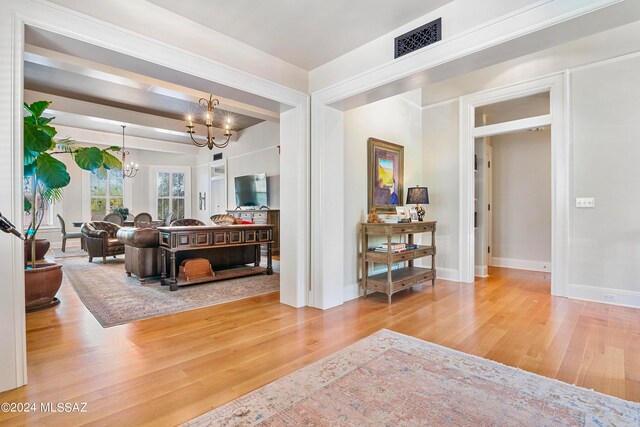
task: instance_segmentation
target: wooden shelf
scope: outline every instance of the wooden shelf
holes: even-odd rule
[[[361,255],[361,264],[362,277],[360,281],[366,298],[369,289],[370,290],[386,293],[388,297],[388,303],[391,303],[391,297],[395,293],[429,280],[434,284],[436,275],[435,266],[435,256],[436,252],[435,239],[436,221],[426,222],[396,223],[361,223],[361,247],[364,252]],[[406,235],[408,244],[414,244],[414,234],[431,232],[431,245],[422,245],[415,249],[396,253],[386,252],[378,252],[370,248],[369,243],[370,236],[386,236],[387,245],[392,246],[393,236],[402,236]],[[387,272],[368,276],[368,263],[379,263],[387,265]],[[414,260],[431,255],[431,268],[415,267]],[[392,270],[393,266],[398,263],[406,264],[401,268]]]
[[[415,267],[405,267],[393,270],[392,271],[392,282],[412,282],[412,284],[416,284],[422,281],[431,280],[433,277],[433,271],[431,268]],[[369,282],[378,282],[382,284],[386,284],[388,279],[388,274],[385,272],[370,276],[366,280]]]
[[[382,263],[386,264],[388,261],[388,256],[391,255],[391,262],[395,263],[417,259],[426,256],[430,256],[435,254],[435,247],[421,245],[416,249],[391,254],[383,252],[372,251],[370,250],[366,252],[366,261]]]
[[[267,268],[256,266],[247,266],[243,267],[238,267],[222,270],[214,271],[215,275],[187,281],[187,280],[176,279],[174,286],[184,286],[212,282],[234,278],[262,274],[267,272]],[[170,280],[169,278],[161,280],[163,285],[170,285]]]

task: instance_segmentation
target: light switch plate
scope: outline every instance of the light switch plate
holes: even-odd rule
[[[587,198],[583,197],[579,197],[577,198],[576,199],[576,207],[579,208],[594,208],[595,206],[595,198],[591,197],[587,197]]]

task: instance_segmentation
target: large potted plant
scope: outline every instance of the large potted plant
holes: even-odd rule
[[[114,146],[102,150],[96,147],[78,147],[71,139],[54,140],[57,133],[51,123],[53,117],[47,118],[42,115],[51,102],[45,101],[38,101],[31,104],[24,103],[24,177],[29,183],[30,198],[25,197],[24,208],[30,215],[30,223],[25,234],[25,246],[30,255],[25,270],[25,301],[27,311],[33,311],[57,305],[60,301],[54,297],[60,287],[62,279],[61,265],[47,262],[38,262],[36,254],[36,236],[42,222],[47,206],[62,199],[62,189],[70,183],[70,176],[64,163],[55,157],[59,155],[70,155],[80,168],[105,176],[108,169],[121,169],[121,162],[108,151],[119,151],[120,147]]]

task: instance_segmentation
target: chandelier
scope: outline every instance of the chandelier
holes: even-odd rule
[[[123,178],[132,178],[136,176],[138,172],[139,165],[134,163],[133,161],[128,164],[126,162],[126,158],[130,153],[125,150],[125,130],[126,126],[121,124],[122,130],[122,143],[121,158],[122,168],[121,172]]]
[[[206,109],[205,116],[205,125],[207,128],[207,134],[206,141],[199,142],[194,139],[194,127],[191,115],[188,116],[187,124],[188,132],[190,135],[193,144],[199,147],[207,147],[211,150],[215,147],[222,149],[228,145],[232,134],[230,128],[230,118],[227,118],[223,136],[227,137],[225,141],[217,144],[213,135],[213,120],[215,108],[219,103],[218,99],[214,99],[212,94],[208,100],[205,98],[200,98],[199,105]]]

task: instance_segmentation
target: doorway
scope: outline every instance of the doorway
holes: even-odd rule
[[[487,277],[491,266],[551,273],[551,126],[545,126],[475,139],[475,145],[478,168],[475,174],[476,187],[475,270],[476,277]]]
[[[486,274],[483,267],[496,262],[496,256],[489,257],[490,240],[496,233],[487,234],[497,224],[493,214],[489,215],[489,204],[481,200],[482,208],[478,208],[478,191],[483,187],[483,197],[495,199],[495,195],[488,192],[488,183],[491,176],[487,173],[482,186],[476,186],[476,174],[484,173],[485,161],[478,162],[483,172],[476,172],[476,147],[481,141],[486,153],[486,147],[502,135],[547,128],[551,142],[551,183],[550,187],[551,199],[551,263],[554,267],[551,290],[553,295],[566,296],[568,250],[566,241],[561,237],[566,235],[569,212],[565,202],[568,192],[568,148],[564,134],[565,100],[563,75],[559,75],[504,88],[462,97],[460,103],[460,141],[460,281],[473,284],[475,273]],[[476,257],[476,250],[486,250],[485,257]],[[497,119],[495,112],[498,107],[506,112]],[[496,154],[495,149],[492,154],[494,163]],[[475,262],[480,262],[478,270]]]
[[[225,214],[227,209],[226,172],[226,168],[224,160],[211,163],[211,171],[210,192],[211,196],[210,209],[210,216],[218,214]]]

